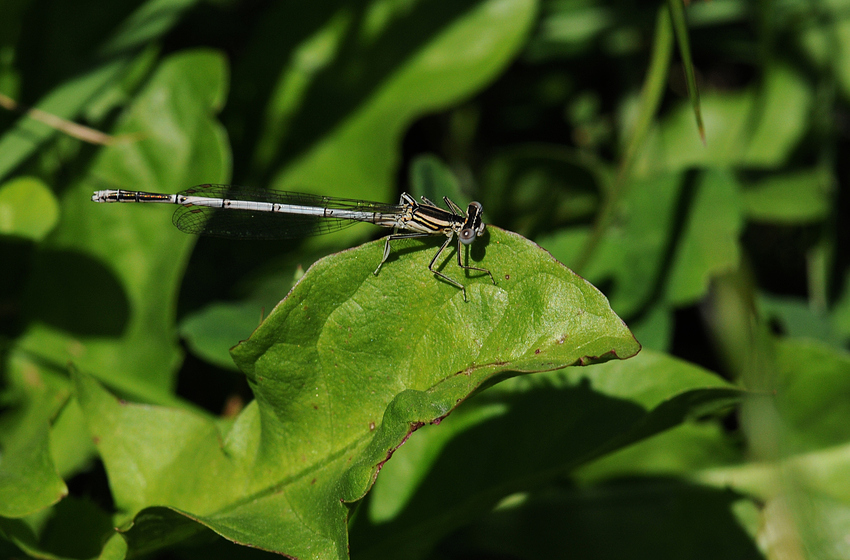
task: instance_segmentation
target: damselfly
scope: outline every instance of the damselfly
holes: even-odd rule
[[[177,194],[161,194],[137,191],[105,190],[93,192],[92,201],[99,202],[167,203],[181,205],[173,214],[173,225],[187,233],[250,239],[287,239],[304,237],[336,231],[357,222],[366,222],[393,229],[393,233],[387,236],[382,258],[374,272],[376,276],[390,255],[390,241],[444,234],[446,239],[428,265],[429,271],[461,290],[466,301],[466,286],[434,269],[434,265],[453,239],[457,237],[457,263],[460,268],[486,273],[495,285],[495,280],[490,270],[461,264],[461,247],[471,245],[486,229],[482,219],[482,205],[471,201],[465,212],[447,197],[443,198],[449,209],[442,209],[424,196],[419,203],[409,194],[403,192],[398,205],[281,191],[270,191],[225,185],[206,184],[193,187]]]

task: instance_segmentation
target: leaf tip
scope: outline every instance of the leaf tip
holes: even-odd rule
[[[577,361],[578,365],[583,366],[606,362],[613,360],[623,360],[631,358],[637,355],[642,349],[642,345],[633,337],[634,346],[626,347],[613,347],[607,351],[601,354],[592,356],[589,355],[583,356]]]

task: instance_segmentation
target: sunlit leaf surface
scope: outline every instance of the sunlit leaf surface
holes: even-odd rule
[[[443,270],[465,281],[470,300],[465,302],[459,289],[435,278],[426,268],[435,245],[411,241],[374,276],[373,269],[383,250],[380,240],[318,262],[248,340],[233,350],[235,361],[247,375],[257,398],[223,435],[211,421],[180,409],[161,409],[121,405],[88,377],[77,378],[79,397],[116,491],[116,504],[130,516],[149,506],[169,506],[234,541],[295,556],[345,557],[347,503],[359,500],[368,491],[383,463],[416,428],[442,419],[483,384],[514,375],[633,356],[640,347],[600,292],[527,240],[492,227],[479,265],[490,267],[498,281],[494,287],[488,277],[466,278],[450,259]],[[137,544],[149,523],[171,526],[172,513],[141,512],[130,534]]]

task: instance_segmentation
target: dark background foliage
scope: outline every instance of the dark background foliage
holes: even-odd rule
[[[686,6],[687,29],[677,28],[666,4],[585,0],[378,0],[349,2],[4,0],[0,10],[0,225],[0,329],[3,375],[0,414],[0,555],[68,558],[121,557],[127,551],[110,534],[142,509],[178,533],[186,518],[150,506],[174,504],[158,494],[147,501],[110,467],[109,450],[91,443],[92,421],[76,402],[109,402],[68,370],[91,376],[124,399],[200,415],[226,435],[254,395],[227,350],[250,335],[316,259],[381,235],[363,226],[309,241],[255,242],[187,237],[168,225],[168,209],[103,207],[89,202],[90,191],[112,187],[174,193],[198,183],[228,183],[393,202],[402,191],[483,203],[487,223],[527,236],[600,289],[644,347],[637,359],[510,380],[473,397],[442,423],[416,432],[386,465],[366,501],[351,507],[350,550],[353,557],[510,558],[572,557],[581,558],[850,558],[848,439],[850,297],[847,163],[850,84],[850,2],[712,0]],[[128,537],[133,553],[232,557],[250,553],[204,530],[178,547],[139,526]],[[308,556],[308,539],[286,534],[305,549],[280,547],[277,552]],[[424,294],[402,282],[395,288],[413,299]],[[699,104],[687,84],[691,70],[698,86]],[[178,437],[159,416],[166,441]]]

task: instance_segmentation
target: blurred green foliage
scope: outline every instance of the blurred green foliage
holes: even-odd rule
[[[302,2],[154,0],[10,0],[0,23],[0,380],[0,557],[121,558],[132,556],[235,558],[283,554],[299,558],[850,558],[850,277],[847,164],[850,81],[850,4],[849,0],[642,4],[571,0],[383,0]],[[462,257],[493,271],[496,281],[464,275],[470,301],[425,270],[437,247],[433,241],[399,242],[379,276],[372,275],[384,245],[367,225],[304,241],[250,243],[191,238],[169,225],[170,208],[91,204],[91,191],[108,188],[176,192],[200,183],[229,183],[392,202],[404,189],[418,196],[482,202],[489,234]],[[441,271],[459,275],[452,249]]]

